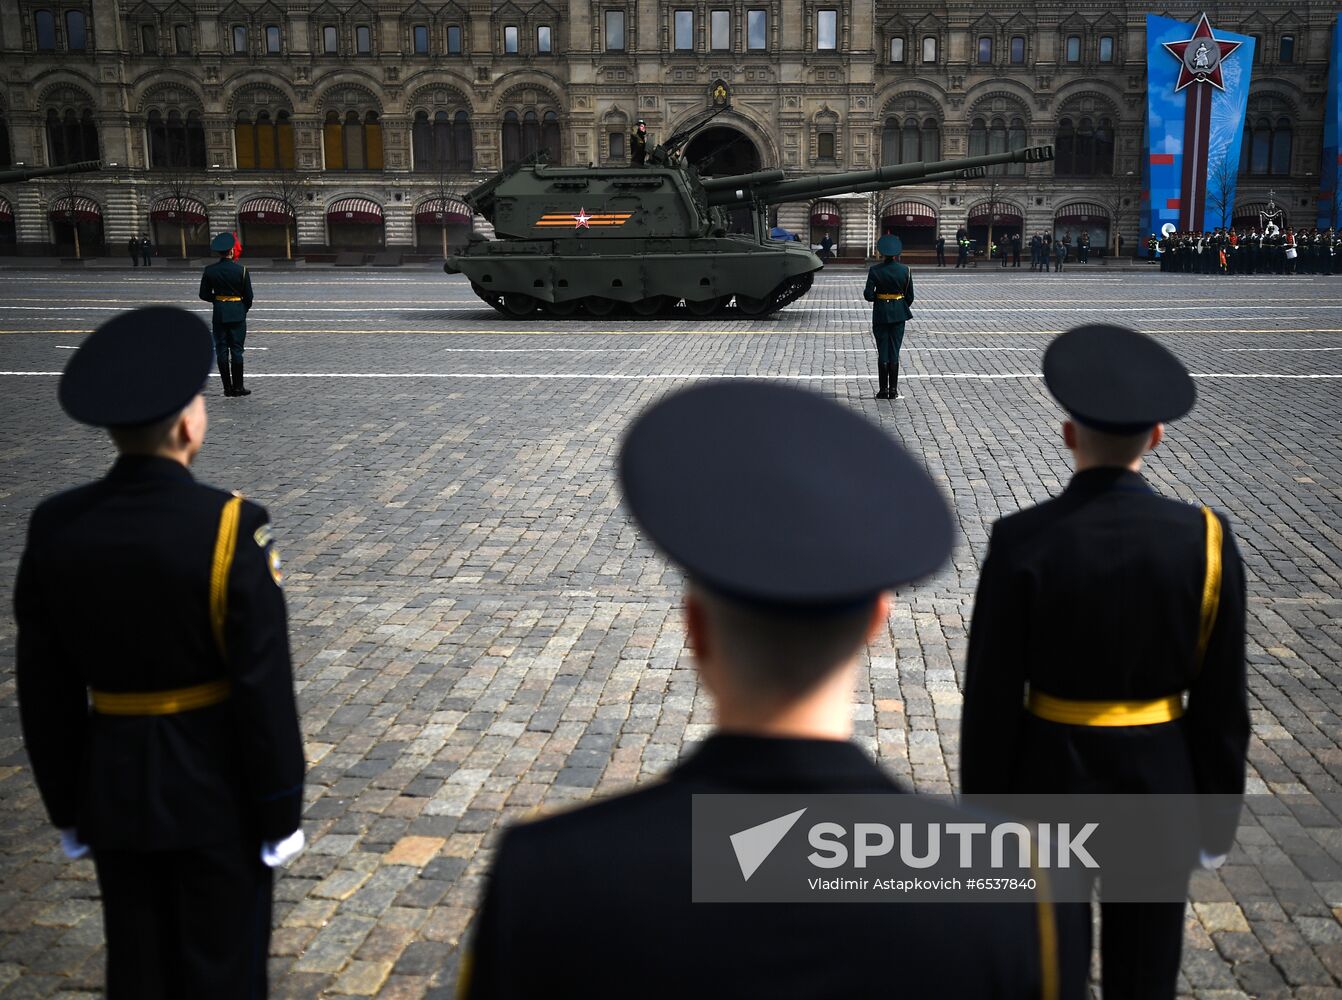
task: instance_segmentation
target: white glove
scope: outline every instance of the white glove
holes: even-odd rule
[[[76,828],[61,828],[59,832],[62,851],[68,859],[77,860],[82,858],[89,854],[90,848],[79,840]]]
[[[301,827],[289,836],[277,841],[264,842],[261,851],[261,859],[266,866],[273,868],[282,866],[298,854],[305,845],[305,837],[303,832]]]
[[[1202,869],[1207,870],[1214,870],[1218,869],[1226,862],[1228,855],[1224,854],[1210,855],[1205,850],[1200,852],[1200,864]]]

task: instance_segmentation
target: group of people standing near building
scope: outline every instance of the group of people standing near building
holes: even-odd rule
[[[142,262],[144,266],[150,266],[154,252],[153,243],[145,233],[138,236],[131,236],[127,242],[127,250],[133,266],[139,266]]]
[[[1258,228],[1240,229],[1234,228],[1200,232],[1173,232],[1164,236],[1150,235],[1145,243],[1148,254],[1157,261],[1162,272],[1247,275],[1256,274],[1342,274],[1342,235],[1335,229],[1280,229],[1275,226],[1265,226],[1261,232]]]

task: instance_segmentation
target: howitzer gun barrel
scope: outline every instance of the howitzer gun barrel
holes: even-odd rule
[[[49,167],[17,168],[0,170],[0,183],[19,182],[31,180],[36,178],[94,171],[101,169],[101,160],[91,160]]]
[[[778,182],[786,179],[785,171],[779,169],[770,169],[746,174],[701,178],[701,184],[706,191],[745,188],[755,185]]]
[[[728,185],[706,190],[708,205],[723,206],[752,202],[770,204],[806,199],[822,194],[835,194],[862,190],[867,191],[921,182],[935,176],[955,175],[958,171],[1018,162],[1045,162],[1053,159],[1053,146],[1042,145],[999,153],[949,160],[893,165],[871,170],[771,182],[743,183],[750,175],[734,178],[722,178]]]
[[[865,184],[854,185],[848,184],[822,189],[814,193],[813,197],[823,198],[846,194],[857,194],[881,191],[907,182],[892,183],[887,181],[876,181]],[[917,178],[918,183],[932,183],[953,180],[974,180],[986,177],[987,167],[970,167],[955,170],[929,174]]]

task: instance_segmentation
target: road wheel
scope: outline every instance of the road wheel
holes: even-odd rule
[[[536,299],[523,293],[512,292],[502,295],[502,308],[508,315],[520,318],[531,315],[536,309],[538,304]]]
[[[573,316],[577,312],[578,302],[573,300],[568,301],[549,303],[545,305],[545,311],[550,315],[561,318],[565,318]]]
[[[734,297],[737,310],[747,316],[754,317],[761,316],[771,311],[773,307],[772,297],[759,298],[738,294]]]
[[[644,318],[654,316],[661,312],[667,305],[667,297],[658,295],[636,301],[630,304],[631,311],[636,315]]]
[[[723,303],[723,297],[714,297],[704,300],[692,300],[686,299],[684,304],[688,314],[698,317],[706,317],[717,311]]]
[[[597,317],[605,317],[611,315],[617,307],[617,303],[613,300],[592,296],[583,300],[583,304],[588,314]]]

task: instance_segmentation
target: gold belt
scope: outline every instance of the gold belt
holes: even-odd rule
[[[236,296],[216,295],[214,301],[219,302],[237,302],[242,301],[240,296]]]
[[[875,296],[878,301],[891,301],[902,300],[905,295],[901,293],[895,294],[882,293]]]
[[[227,680],[218,680],[183,688],[151,692],[112,693],[94,690],[90,691],[95,712],[107,715],[169,715],[211,706],[225,701],[231,694],[231,683]]]
[[[1032,714],[1049,721],[1072,725],[1104,727],[1124,727],[1152,725],[1176,720],[1185,713],[1181,694],[1147,701],[1099,701],[1062,699],[1032,689],[1028,695],[1027,708]]]

